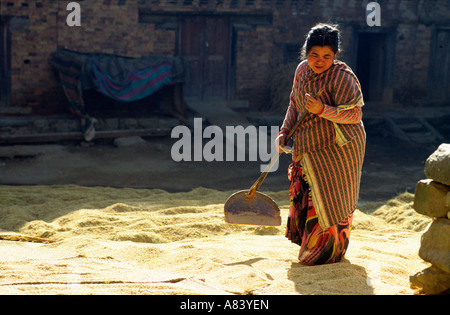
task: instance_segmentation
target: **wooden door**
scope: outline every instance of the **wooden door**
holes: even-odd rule
[[[179,43],[181,56],[189,60],[190,66],[190,81],[184,86],[184,96],[189,99],[209,101],[210,100],[226,100],[228,96],[228,84],[231,28],[228,17],[206,16],[187,16],[182,18]]]

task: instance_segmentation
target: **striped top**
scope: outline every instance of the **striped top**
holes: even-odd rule
[[[313,152],[343,141],[344,144],[354,138],[362,126],[361,120],[362,116],[361,108],[364,104],[360,84],[355,74],[344,62],[337,61],[326,71],[320,74],[315,73],[305,60],[299,64],[296,70],[289,105],[281,129],[291,130],[300,115],[306,110],[305,106],[307,101],[305,94],[308,93],[314,96],[323,88],[324,92],[320,98],[325,107],[320,116],[308,112],[303,122],[293,137],[295,156],[301,153]]]

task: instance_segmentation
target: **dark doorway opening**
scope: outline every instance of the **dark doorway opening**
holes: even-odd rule
[[[358,39],[357,56],[356,73],[360,81],[365,101],[383,101],[383,94],[386,81],[386,34],[382,33],[358,33]]]
[[[6,107],[10,105],[10,42],[8,24],[6,18],[0,16],[0,106]]]
[[[429,84],[429,98],[434,101],[441,102],[449,102],[450,100],[450,44],[450,30],[446,29],[437,29],[434,35],[432,46],[432,51],[430,61]]]

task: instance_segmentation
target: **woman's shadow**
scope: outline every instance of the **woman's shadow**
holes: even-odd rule
[[[290,269],[288,271],[288,279],[294,283],[296,291],[300,294],[311,295],[309,294],[320,295],[330,295],[334,294],[343,295],[347,294],[354,295],[370,295],[374,294],[373,288],[369,286],[367,273],[363,267],[350,263],[347,259],[343,259],[341,262],[337,263],[323,265],[311,266],[304,265],[298,262],[292,262]]]

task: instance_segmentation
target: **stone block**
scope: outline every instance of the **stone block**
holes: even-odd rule
[[[447,273],[434,266],[432,266],[421,271],[410,277],[410,282],[411,288],[420,290],[419,293],[424,294],[440,294],[448,292],[450,288],[450,273]]]
[[[430,179],[425,179],[419,181],[416,185],[415,192],[413,209],[417,212],[421,214],[426,215],[430,217],[442,218],[446,218],[447,214],[450,209],[450,186],[444,185]]]
[[[108,118],[104,120],[104,125],[102,129],[109,130],[115,130],[119,129],[119,119],[117,118]]]
[[[450,144],[446,143],[442,143],[435,152],[430,155],[426,161],[425,166],[425,174],[427,178],[432,179],[443,184],[450,186]]]
[[[159,127],[159,123],[158,118],[139,118],[138,121],[138,125],[143,128],[149,128],[147,129],[153,128],[157,128]]]
[[[168,118],[164,119],[160,119],[159,122],[159,127],[163,129],[171,129],[175,127],[176,126],[180,125],[180,122],[176,119],[171,118]]]
[[[446,219],[435,219],[426,232],[422,235],[421,244],[419,251],[419,256],[424,260],[431,263],[440,269],[446,272],[450,273],[450,220]]]
[[[144,139],[138,136],[134,136],[132,137],[126,137],[116,138],[114,141],[114,145],[117,147],[126,147],[140,145],[146,142]]]

